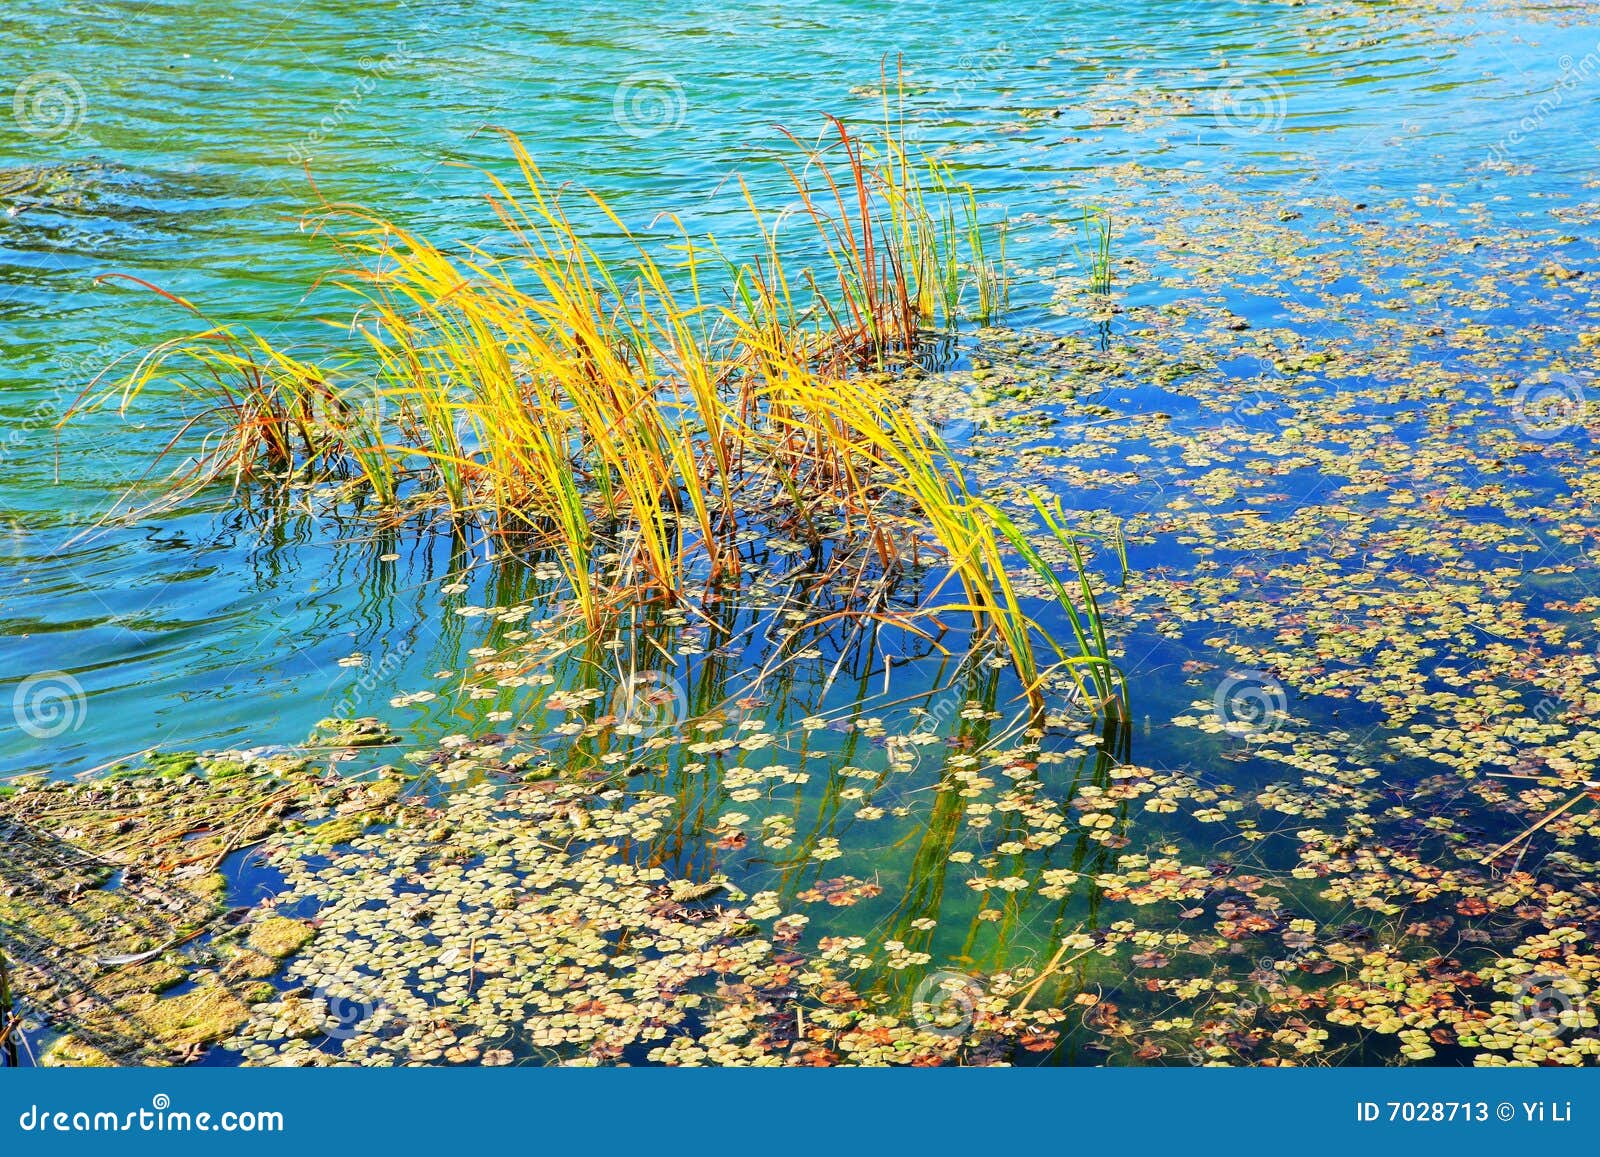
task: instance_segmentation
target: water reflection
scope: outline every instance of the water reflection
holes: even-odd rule
[[[8,272],[0,323],[16,384],[1,403],[10,428],[29,435],[6,455],[0,556],[24,578],[8,584],[1,613],[19,671],[69,669],[97,708],[47,752],[0,739],[0,768],[80,769],[122,753],[130,720],[156,721],[134,744],[298,740],[344,677],[336,662],[390,630],[412,658],[392,671],[392,692],[453,661],[429,648],[463,626],[419,594],[450,571],[451,559],[396,541],[370,555],[331,547],[309,519],[257,534],[228,521],[227,502],[211,494],[172,514],[153,539],[138,527],[58,554],[53,527],[103,510],[171,432],[174,411],[56,431],[47,427],[105,362],[172,334],[181,321],[157,301],[92,279],[124,271],[265,329],[309,322],[301,292],[328,257],[294,222],[311,199],[302,162],[328,195],[365,200],[436,231],[472,238],[491,225],[474,173],[445,162],[497,163],[493,122],[536,140],[547,169],[599,187],[640,229],[669,207],[698,232],[739,213],[734,172],[782,200],[773,123],[797,126],[821,107],[872,117],[883,57],[904,56],[913,133],[1017,222],[1007,246],[1023,271],[1062,260],[1057,228],[1135,177],[1122,163],[1137,159],[1147,172],[1228,168],[1246,187],[1279,188],[1293,177],[1326,192],[1361,190],[1377,175],[1395,190],[1473,165],[1507,109],[1579,38],[1547,29],[1505,80],[1496,54],[1517,26],[1501,14],[1491,24],[1403,5],[1109,4],[989,8],[980,24],[950,6],[829,3],[801,14],[775,6],[726,12],[679,4],[651,15],[593,6],[578,36],[552,5],[501,6],[467,29],[451,5],[317,5],[289,25],[233,8],[209,13],[203,43],[193,43],[188,8],[129,4],[126,21],[91,19],[85,8],[13,3],[12,75],[55,69],[80,77],[87,105],[73,133],[47,141],[8,138],[0,182],[0,263]],[[1551,189],[1583,164],[1561,133],[1546,136],[1545,164],[1517,180],[1519,194]],[[620,87],[659,74],[666,118],[635,126],[617,111]],[[1020,276],[1014,321],[1045,320],[1049,287]],[[1107,352],[1127,336],[1121,319],[1095,318],[1093,339]],[[927,355],[936,368],[961,357],[949,344]]]

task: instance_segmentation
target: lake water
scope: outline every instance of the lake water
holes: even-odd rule
[[[1588,172],[1596,126],[1584,81],[1561,101],[1563,70],[1595,48],[1589,28],[1523,23],[1495,7],[1364,5],[1327,20],[1320,5],[1193,3],[1020,5],[868,4],[665,6],[646,16],[631,6],[508,3],[477,7],[468,21],[455,5],[306,3],[282,13],[183,3],[69,4],[8,4],[3,70],[25,115],[0,122],[8,213],[0,219],[0,343],[6,362],[0,561],[8,576],[0,609],[8,686],[41,672],[65,672],[83,688],[87,709],[47,750],[13,731],[0,740],[0,768],[80,770],[146,747],[292,742],[346,693],[357,674],[335,664],[347,654],[408,646],[386,677],[396,688],[456,658],[424,591],[448,564],[435,549],[406,543],[392,564],[336,545],[307,518],[260,534],[217,493],[133,528],[72,542],[172,433],[173,417],[152,400],[129,416],[52,429],[67,404],[109,362],[193,327],[174,306],[126,284],[95,284],[101,274],[135,275],[230,321],[286,321],[330,254],[296,228],[312,197],[303,162],[327,197],[359,200],[449,236],[470,237],[489,220],[473,165],[505,161],[491,124],[519,131],[551,173],[604,191],[640,226],[665,209],[706,227],[737,210],[729,178],[741,173],[774,199],[782,195],[777,124],[815,135],[824,111],[873,118],[882,58],[904,58],[916,138],[951,145],[954,164],[1015,221],[1010,252],[1023,268],[1063,260],[1061,229],[1119,185],[1114,166],[1135,160],[1157,171],[1203,171],[1245,189],[1402,194],[1474,168],[1528,114],[1540,121],[1522,151],[1538,158],[1531,172],[1476,176],[1492,211],[1508,215]],[[1014,288],[1017,323],[1034,322],[1043,289],[1022,275]],[[1170,289],[1134,283],[1129,297],[1157,300]]]

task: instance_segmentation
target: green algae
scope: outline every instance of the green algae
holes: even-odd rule
[[[0,876],[0,932],[4,933],[16,999],[42,1026],[62,1032],[70,1043],[51,1052],[51,1063],[98,1063],[107,1056],[121,1063],[165,1063],[188,1058],[237,1027],[244,1005],[271,992],[233,985],[271,975],[277,964],[227,935],[227,878],[217,870],[226,859],[275,836],[299,816],[342,807],[358,807],[368,816],[395,797],[355,783],[329,782],[309,772],[304,759],[224,757],[241,769],[222,776],[193,774],[193,767],[216,766],[216,757],[186,757],[153,763],[142,774],[120,773],[76,784],[26,780],[0,802]],[[311,930],[302,923],[269,916],[252,924],[253,944],[282,957],[301,946]]]
[[[315,843],[324,846],[332,846],[350,843],[359,837],[370,825],[370,820],[364,816],[343,816],[317,825],[311,829],[311,837]]]
[[[326,718],[316,724],[307,742],[312,746],[323,745],[337,747],[363,747],[387,745],[397,741],[386,723],[374,717],[355,718]]]
[[[129,998],[118,1007],[120,1012],[134,1019],[149,1030],[164,1050],[189,1054],[200,1047],[222,1041],[249,1018],[249,1008],[243,999],[223,985],[203,982],[192,989],[175,996],[158,997],[152,994],[141,994]]]
[[[114,1067],[116,1063],[112,1058],[94,1046],[71,1035],[59,1037],[39,1059],[43,1067],[92,1067],[99,1068]]]
[[[284,917],[270,916],[251,923],[246,943],[252,948],[268,957],[281,958],[290,955],[302,948],[315,934],[315,929],[305,922]]]

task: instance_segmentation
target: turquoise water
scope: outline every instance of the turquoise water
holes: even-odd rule
[[[0,129],[6,212],[0,216],[0,345],[5,357],[0,455],[0,695],[13,699],[37,678],[63,676],[72,693],[45,738],[9,727],[0,734],[0,771],[78,772],[142,749],[290,744],[342,703],[386,715],[388,697],[461,662],[483,633],[439,604],[437,581],[466,567],[465,604],[484,600],[489,583],[526,581],[453,554],[450,542],[402,534],[383,544],[302,511],[270,518],[217,488],[153,517],[85,534],[186,417],[173,399],[147,398],[125,418],[106,413],[54,429],[68,405],[106,365],[195,326],[162,297],[100,275],[134,276],[194,302],[219,321],[250,322],[270,333],[307,325],[320,299],[302,296],[332,258],[297,222],[315,196],[362,201],[449,238],[474,239],[492,226],[475,166],[505,163],[493,125],[518,131],[551,175],[598,189],[640,230],[670,209],[696,230],[717,227],[739,213],[735,176],[748,178],[760,199],[784,203],[777,123],[812,136],[823,112],[872,119],[883,60],[904,59],[912,138],[946,155],[994,213],[1012,220],[1013,324],[1093,334],[1095,323],[1051,309],[1051,283],[1029,274],[1072,265],[1070,234],[1082,210],[1141,180],[1200,173],[1243,194],[1421,198],[1418,221],[1451,221],[1457,209],[1425,195],[1441,179],[1477,195],[1489,222],[1517,220],[1589,174],[1600,125],[1580,76],[1596,32],[1546,12],[1533,24],[1498,6],[1362,5],[1342,10],[1272,3],[876,4],[740,5],[480,4],[311,2],[278,12],[207,3],[48,4],[17,0],[6,7],[0,71],[16,98]],[[1122,290],[1130,308],[1182,296],[1158,276],[1132,277]],[[1482,164],[1528,118],[1503,167]],[[1270,319],[1282,304],[1266,294],[1250,308]],[[367,668],[337,665],[358,652]]]

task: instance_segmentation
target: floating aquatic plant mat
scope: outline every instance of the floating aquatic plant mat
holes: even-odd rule
[[[907,705],[827,713],[771,728],[788,707],[750,695],[697,697],[659,717],[617,715],[603,695],[556,689],[526,667],[505,690],[533,705],[525,721],[402,752],[422,777],[400,805],[391,772],[372,785],[300,771],[306,793],[253,854],[274,882],[237,927],[193,948],[151,936],[117,945],[185,970],[195,987],[156,997],[152,978],[117,1008],[134,1017],[163,1012],[248,1063],[517,1063],[986,1064],[1023,1062],[1300,1063],[1387,1057],[1576,1062],[1594,1052],[1588,991],[1600,962],[1584,948],[1598,903],[1587,865],[1545,851],[1589,837],[1583,811],[1540,830],[1540,873],[1483,864],[1499,837],[1477,826],[1487,817],[1512,834],[1539,808],[1534,791],[1515,799],[1500,781],[1439,774],[1399,792],[1372,764],[1350,759],[1350,735],[1315,732],[1283,710],[1224,710],[1208,755],[1178,769],[1135,762],[1138,733],[1063,710],[1037,722],[998,699],[1001,668],[980,666]],[[163,831],[196,808],[233,815],[242,801],[205,776],[31,789],[5,800],[7,813],[66,835],[122,792],[159,804]],[[52,1061],[95,1060],[69,1008]],[[475,677],[504,680],[515,649],[482,653]],[[212,838],[197,863],[207,865],[255,828]],[[270,778],[244,797],[246,813],[282,789]],[[171,852],[148,861],[153,871],[183,869]],[[23,1000],[48,991],[24,975]],[[1188,672],[1202,695],[1213,670]],[[170,1005],[190,991],[206,1008]]]
[[[173,757],[119,770],[109,777],[75,785],[26,779],[0,793],[0,944],[15,1009],[5,1009],[0,1026],[20,1041],[25,1023],[49,1029],[53,1039],[47,1063],[163,1063],[192,1058],[243,1023],[248,1003],[271,993],[259,983],[310,933],[304,925],[228,907],[241,852],[333,807],[349,833],[389,812],[398,785],[324,778],[304,757]]]
[[[369,836],[336,860],[288,869],[299,897],[324,898],[323,935],[295,968],[311,997],[254,1019],[236,1043],[249,1057],[833,1063],[1587,1063],[1600,1052],[1595,1003],[1600,906],[1594,831],[1596,613],[1584,556],[1600,530],[1594,499],[1592,247],[1563,233],[1594,210],[1566,205],[1552,227],[1507,226],[1493,234],[1494,281],[1454,273],[1440,256],[1482,247],[1459,224],[1416,221],[1405,204],[1252,204],[1216,187],[1180,189],[1217,208],[1212,228],[1126,233],[1121,275],[1163,268],[1181,300],[1133,307],[1062,281],[1064,310],[1088,304],[1108,321],[1099,339],[987,331],[968,370],[925,378],[918,391],[932,414],[972,424],[973,476],[996,501],[1022,509],[1021,486],[1046,486],[1125,521],[1133,573],[1107,610],[1138,688],[1131,727],[1094,725],[1065,711],[1015,724],[991,686],[959,682],[908,709],[847,708],[785,729],[758,697],[653,737],[650,761],[590,789],[468,791],[440,812],[438,838]],[[1281,325],[1251,324],[1237,307],[1266,287],[1323,286],[1348,275],[1353,287],[1336,312],[1288,294]],[[1120,221],[1163,220],[1163,184],[1197,184],[1131,170]],[[317,1038],[317,986],[356,1008],[333,1047]]]

